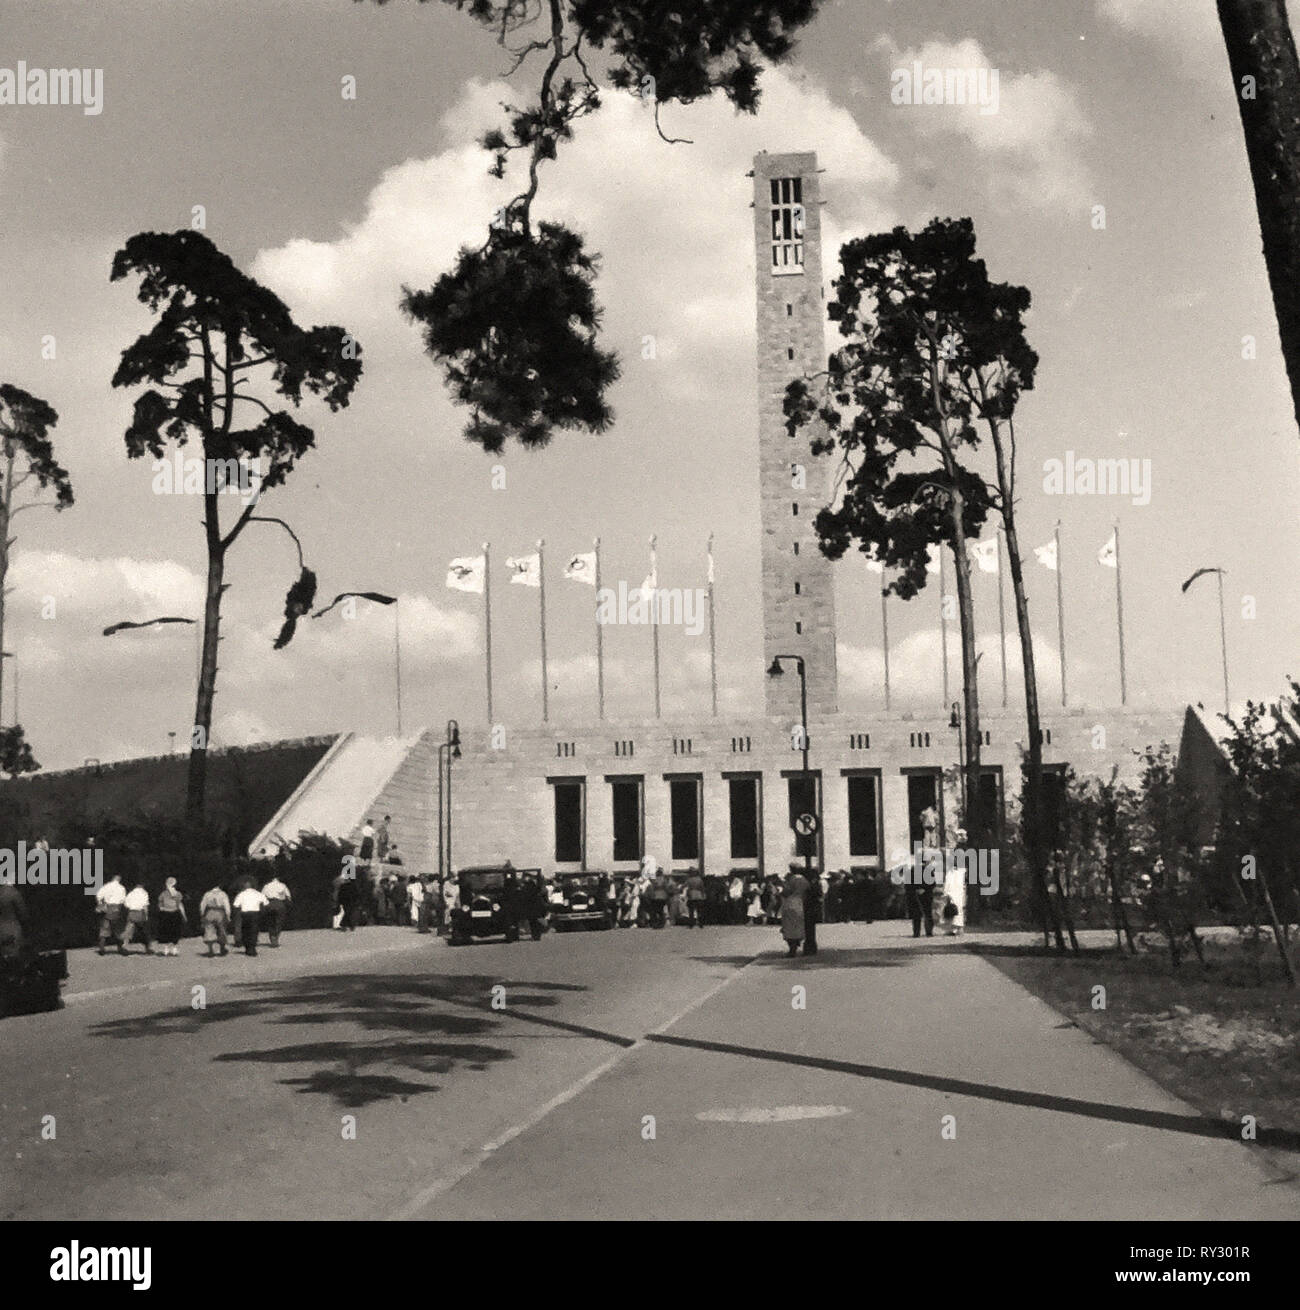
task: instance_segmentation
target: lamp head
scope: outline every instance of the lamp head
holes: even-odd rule
[[[768,677],[777,677],[784,676],[779,657],[775,657],[767,670]]]

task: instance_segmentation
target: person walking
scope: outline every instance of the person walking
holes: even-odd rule
[[[359,863],[369,866],[373,862],[375,850],[375,831],[371,819],[367,818],[361,830],[360,837],[360,845],[358,853]]]
[[[649,894],[651,904],[652,926],[656,929],[662,929],[665,925],[670,892],[667,880],[663,872],[659,871],[654,876],[651,883]]]
[[[105,955],[105,945],[110,939],[116,943],[119,953],[126,954],[121,940],[125,916],[125,901],[127,893],[120,873],[115,873],[96,893],[96,910],[99,917],[97,954]]]
[[[706,890],[704,880],[699,871],[693,868],[688,875],[686,881],[686,896],[688,916],[688,926],[704,928],[702,913],[706,899]]]
[[[170,875],[165,882],[165,886],[158,899],[158,939],[163,956],[177,956],[179,952],[179,941],[188,922],[183,897],[178,891],[176,877]]]
[[[134,880],[132,888],[125,896],[126,925],[122,937],[120,950],[124,954],[134,938],[138,937],[144,946],[146,954],[154,955],[149,920],[150,898],[142,880],[138,877]]]
[[[286,922],[292,898],[289,887],[275,874],[262,886],[262,895],[265,901],[265,906],[262,912],[268,936],[268,945],[273,948],[278,948],[280,936]]]
[[[355,872],[347,871],[340,875],[336,890],[337,904],[344,911],[340,931],[356,931],[361,894],[361,892]]]
[[[377,859],[381,864],[387,862],[391,841],[390,828],[391,816],[385,814],[375,834],[375,851]]]
[[[235,908],[240,911],[241,939],[247,956],[256,956],[260,915],[267,902],[265,895],[254,886],[248,886],[239,892],[235,899]]]
[[[761,925],[765,916],[762,900],[762,891],[756,884],[749,888],[749,900],[746,912],[746,916],[749,926]]]
[[[203,897],[200,903],[200,915],[203,927],[203,940],[207,947],[207,958],[212,958],[214,945],[218,946],[221,957],[227,954],[227,933],[231,915],[231,904],[226,891],[219,885],[214,885]]]
[[[781,934],[787,943],[789,957],[795,956],[806,935],[806,906],[810,891],[810,882],[799,872],[792,872],[784,883],[781,910]]]

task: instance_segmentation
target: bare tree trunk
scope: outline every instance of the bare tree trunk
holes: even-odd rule
[[[188,769],[186,819],[195,824],[202,822],[205,810],[207,753],[210,742],[212,714],[217,670],[221,598],[224,590],[224,546],[221,540],[216,497],[215,493],[207,493],[205,526],[208,552],[208,567],[202,651]]]
[[[1284,0],[1216,0],[1243,128],[1265,257],[1296,418],[1300,424],[1300,66]]]
[[[1039,888],[1043,907],[1045,936],[1050,925],[1058,950],[1065,951],[1060,919],[1048,893],[1046,844],[1042,821],[1042,737],[1031,626],[1014,510],[1014,470],[1010,466],[999,425],[995,422],[990,424],[996,460],[1002,521],[1004,527],[1022,661],[1025,689],[1029,760],[1022,808],[1032,877]],[[1070,937],[1075,951],[1079,948],[1071,929]]]
[[[16,452],[13,442],[7,439],[4,446],[5,470],[3,498],[0,502],[0,652],[4,651],[4,638],[6,611],[7,576],[10,562],[9,551],[13,543],[9,535],[12,507],[14,471]],[[3,726],[3,686],[5,665],[3,655],[0,653],[0,726]]]
[[[1269,917],[1278,951],[1289,986],[1294,988],[1296,984],[1296,973],[1291,959],[1287,942],[1282,931],[1267,880],[1261,868],[1257,867],[1256,873]]]
[[[967,837],[982,846],[987,842],[979,801],[980,754],[981,744],[973,599],[970,578],[970,565],[963,521],[964,499],[956,488],[955,479],[950,501],[953,522],[955,570],[959,609],[962,655],[964,719],[965,727],[963,768],[965,777],[963,826],[967,829]]]

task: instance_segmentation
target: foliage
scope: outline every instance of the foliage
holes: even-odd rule
[[[522,106],[505,105],[505,122],[483,135],[493,177],[504,177],[509,156],[518,151],[527,161],[527,187],[498,210],[484,246],[460,250],[455,266],[425,292],[404,289],[403,309],[422,327],[427,352],[441,365],[455,397],[471,409],[465,437],[494,454],[513,438],[526,447],[544,447],[559,428],[604,432],[614,417],[605,396],[619,374],[617,356],[598,347],[600,315],[592,285],[598,257],[584,251],[581,235],[558,223],[532,224],[532,207],[539,190],[539,167],[572,138],[574,123],[600,108],[600,88],[587,61],[603,51],[611,85],[653,102],[658,132],[660,105],[691,103],[719,92],[741,112],[755,113],[760,99],[760,60],[776,63],[790,58],[795,36],[816,14],[818,0],[442,0],[492,32],[512,57],[511,75],[535,54],[545,56],[534,100]]]
[[[41,767],[34,757],[31,745],[25,740],[24,731],[21,725],[17,724],[0,728],[0,772],[10,778],[26,773],[37,772]]]
[[[46,402],[11,384],[0,384],[0,435],[3,439],[5,455],[21,455],[27,465],[18,476],[22,481],[28,476],[35,477],[40,489],[53,489],[55,496],[53,507],[60,510],[72,505],[74,499],[69,475],[55,458],[49,430],[57,424],[58,414]]]

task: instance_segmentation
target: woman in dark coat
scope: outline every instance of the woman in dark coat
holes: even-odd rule
[[[796,872],[790,874],[784,885],[781,909],[781,934],[788,944],[788,956],[795,956],[806,932],[805,919],[805,906],[810,884],[804,876]]]

